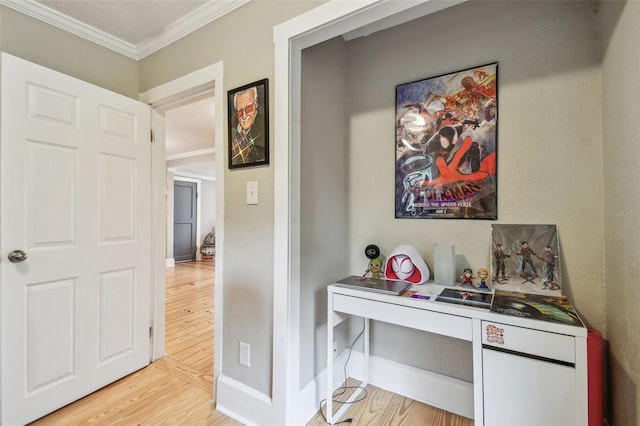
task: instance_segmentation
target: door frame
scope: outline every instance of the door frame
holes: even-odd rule
[[[153,273],[154,279],[152,291],[152,362],[164,356],[165,320],[166,222],[166,197],[167,193],[165,147],[164,114],[167,110],[214,94],[215,116],[215,139],[218,145],[223,144],[224,138],[223,131],[225,127],[223,121],[223,62],[220,61],[139,94],[139,100],[150,105],[152,109],[152,130],[154,135],[152,168],[153,172],[153,203],[155,214],[153,218]],[[223,300],[224,220],[224,154],[216,155],[216,250],[214,322],[214,387],[220,375],[222,358]],[[214,389],[214,403],[218,395]]]

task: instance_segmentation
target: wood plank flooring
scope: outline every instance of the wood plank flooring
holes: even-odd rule
[[[32,425],[131,425],[144,426],[167,425],[241,425],[217,411],[213,402],[213,322],[214,292],[213,279],[215,266],[213,262],[178,263],[174,268],[167,268],[166,293],[166,356],[142,369],[82,399],[32,423]],[[367,398],[363,401],[352,405],[343,418],[353,418],[352,425],[376,425],[473,426],[473,421],[400,396],[369,385]],[[307,425],[312,426],[327,425],[319,411]]]
[[[445,411],[387,391],[371,385],[366,385],[366,398],[352,405],[338,421],[343,421],[352,418],[351,425],[375,425],[386,426],[395,425],[418,426],[473,426],[473,420]],[[327,424],[325,418],[319,411],[306,426],[319,426]],[[355,389],[349,389],[342,394],[334,396],[334,400],[346,401]],[[352,379],[347,379],[347,386],[354,388],[360,383]],[[341,403],[334,403],[334,413],[340,409]]]

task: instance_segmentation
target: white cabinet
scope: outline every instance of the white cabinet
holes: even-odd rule
[[[575,337],[571,336],[490,322],[483,321],[482,371],[483,375],[484,424],[492,426],[523,426],[527,425],[564,426],[577,424],[576,411],[576,394]]]
[[[587,360],[586,328],[495,313],[485,309],[356,290],[329,285],[327,309],[327,360],[333,357],[333,327],[352,314],[365,319],[363,370],[364,384],[369,380],[369,320],[381,321],[471,342],[473,355],[473,382],[471,392],[472,405],[469,411],[464,394],[467,388],[456,385],[454,395],[444,403],[426,394],[420,400],[414,390],[391,383],[385,388],[385,376],[378,374],[375,385],[441,408],[460,413],[472,411],[475,426],[583,426],[588,423]],[[332,413],[333,363],[327,362],[327,413]],[[330,424],[340,416],[348,406],[344,404],[338,413],[326,416]],[[448,396],[440,380],[434,389]],[[405,370],[413,374],[412,366]]]

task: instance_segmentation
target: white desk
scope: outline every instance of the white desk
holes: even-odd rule
[[[473,366],[473,405],[475,426],[517,425],[586,425],[588,416],[587,393],[587,328],[493,313],[486,309],[350,289],[329,285],[328,290],[327,376],[327,420],[331,424],[343,414],[348,404],[333,416],[332,394],[337,387],[333,385],[333,327],[351,315],[365,318],[364,347],[364,387],[368,381],[369,333],[369,320],[375,320],[461,339],[472,342]],[[522,383],[535,383],[523,389]]]

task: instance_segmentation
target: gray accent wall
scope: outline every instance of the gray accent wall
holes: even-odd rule
[[[346,42],[339,37],[302,52],[302,84],[304,96],[301,107],[301,151],[300,250],[300,384],[301,388],[317,376],[326,366],[327,285],[349,274],[348,259],[349,142],[347,130],[348,107],[345,95],[348,91]]]
[[[348,88],[350,151],[350,255],[352,272],[363,270],[367,262],[361,253],[366,242],[377,242],[387,256],[399,244],[415,245],[433,271],[433,246],[437,243],[456,244],[458,277],[465,267],[491,269],[490,229],[492,223],[558,224],[564,289],[590,325],[602,329],[604,325],[602,302],[604,295],[601,242],[603,238],[601,204],[603,166],[601,140],[602,131],[599,50],[596,11],[590,2],[499,2],[471,1],[394,28],[352,41],[348,45]],[[393,219],[395,119],[395,85],[498,61],[498,221],[431,219]],[[372,353],[392,360],[472,381],[471,344],[415,332],[384,324],[373,324]]]

